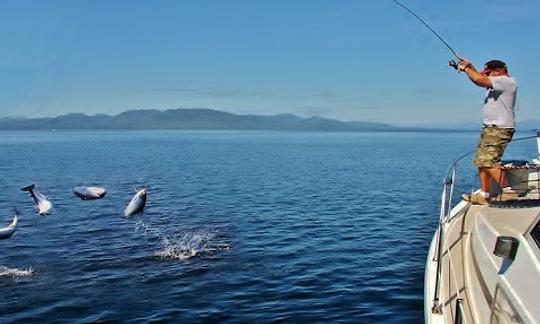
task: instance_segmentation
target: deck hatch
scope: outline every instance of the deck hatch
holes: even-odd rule
[[[514,260],[517,253],[518,245],[519,247],[519,242],[516,238],[509,236],[498,236],[496,242],[493,254],[499,257],[507,258],[513,260]]]

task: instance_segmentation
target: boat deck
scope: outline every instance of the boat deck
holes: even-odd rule
[[[440,290],[438,308],[434,313],[431,309],[431,317],[428,323],[455,323],[458,300],[462,300],[460,310],[464,323],[505,323],[491,317],[495,288],[499,271],[504,267],[503,259],[493,256],[493,250],[496,237],[489,238],[492,233],[516,237],[525,234],[537,220],[540,213],[540,208],[519,208],[513,211],[511,223],[508,219],[508,208],[503,208],[484,205],[472,205],[462,202],[455,208],[456,212],[445,226],[445,236],[442,240]],[[430,260],[431,264],[436,266],[436,261]],[[429,296],[435,296],[432,288]],[[431,266],[431,272],[436,267]],[[433,272],[430,278],[434,278]],[[506,280],[512,280],[509,276]]]

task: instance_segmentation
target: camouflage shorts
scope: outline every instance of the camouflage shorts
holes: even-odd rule
[[[475,157],[473,164],[477,167],[494,167],[499,164],[505,149],[512,138],[514,133],[514,129],[507,128],[485,127],[482,130]]]

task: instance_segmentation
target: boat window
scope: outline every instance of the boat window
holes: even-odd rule
[[[540,221],[534,228],[531,233],[531,235],[534,239],[538,247],[540,248]]]

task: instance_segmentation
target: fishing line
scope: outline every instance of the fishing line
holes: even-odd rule
[[[401,7],[412,15],[417,19],[425,26],[443,43],[451,52],[458,60],[462,60],[460,56],[457,53],[434,29],[425,21],[410,9],[406,6],[400,2],[396,0],[392,0],[393,2]]]

